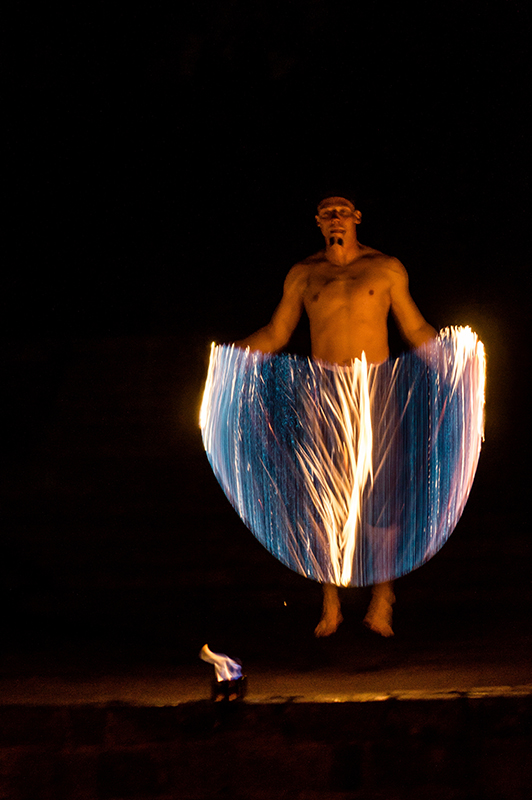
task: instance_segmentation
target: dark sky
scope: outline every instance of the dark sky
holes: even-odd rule
[[[355,189],[363,215],[360,241],[400,258],[409,271],[413,296],[432,325],[470,324],[485,342],[488,355],[487,437],[482,459],[484,494],[500,513],[525,508],[529,487],[528,420],[530,271],[529,118],[531,11],[525,0],[450,0],[420,4],[321,0],[228,0],[116,6],[95,1],[67,8],[52,4],[19,7],[4,49],[5,173],[4,260],[0,330],[4,355],[25,351],[19,340],[53,340],[49,352],[68,353],[72,339],[98,337],[112,353],[111,336],[174,336],[183,362],[176,366],[181,402],[199,453],[196,402],[202,384],[209,343],[243,337],[266,322],[279,299],[284,277],[291,264],[322,246],[313,217],[317,196],[333,187]],[[20,451],[19,430],[32,439],[31,419],[47,413],[30,365],[14,363],[29,391],[15,392],[5,417],[14,451]]]
[[[2,329],[6,337],[196,332],[217,339],[243,335],[268,320],[290,264],[321,246],[312,217],[316,196],[333,185],[355,188],[364,217],[360,240],[399,257],[410,271],[413,295],[436,326],[505,318],[527,298],[529,265],[528,118],[530,9],[525,2],[451,2],[417,5],[301,0],[278,2],[220,1],[118,9],[96,2],[65,11],[46,7],[19,12],[8,49],[7,268],[3,294]]]

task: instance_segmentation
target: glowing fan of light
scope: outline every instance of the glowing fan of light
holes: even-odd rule
[[[485,359],[483,345],[469,328],[450,328],[422,347],[379,365],[368,365],[364,357],[345,368],[295,356],[263,354],[230,346],[213,346],[200,417],[204,445],[215,474],[231,503],[258,540],[285,565],[310,578],[339,585],[368,585],[399,577],[424,563],[439,550],[457,524],[469,495],[477,466],[483,434]]]

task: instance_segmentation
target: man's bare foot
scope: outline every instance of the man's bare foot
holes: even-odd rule
[[[372,598],[368,610],[364,619],[364,625],[373,631],[384,637],[392,637],[394,633],[391,625],[392,621],[392,605],[395,601],[395,597],[392,588],[392,582],[383,583],[375,585],[372,589]]]
[[[319,638],[328,636],[336,632],[336,631],[343,620],[344,619],[339,609],[337,613],[331,613],[323,616],[315,629],[315,636]]]
[[[329,636],[335,633],[342,621],[343,621],[337,587],[329,584],[323,584],[323,609],[320,621],[315,629],[315,636],[319,638]]]

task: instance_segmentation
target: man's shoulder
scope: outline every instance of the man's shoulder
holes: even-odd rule
[[[302,294],[305,290],[308,284],[309,278],[310,266],[306,259],[293,265],[286,276],[284,284],[284,291],[292,293]]]
[[[384,267],[392,274],[398,278],[407,278],[407,273],[406,269],[402,263],[398,258],[391,256],[386,256]]]
[[[391,260],[395,258],[377,249],[370,246],[364,245],[359,243],[359,247],[360,257],[365,257],[374,259],[384,264]]]
[[[322,263],[326,262],[325,251],[319,251],[319,252],[305,258],[295,263],[288,272],[287,280],[296,281],[307,279],[312,268]]]
[[[400,260],[394,256],[391,256],[373,248],[364,246],[363,256],[373,260],[376,265],[397,275],[406,275],[406,269]]]

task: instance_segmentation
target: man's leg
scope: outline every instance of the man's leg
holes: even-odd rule
[[[343,620],[337,586],[333,584],[323,584],[323,608],[321,618],[315,630],[315,637],[324,637],[335,633],[340,624]]]
[[[364,624],[373,631],[385,637],[389,637],[394,635],[392,628],[392,606],[395,601],[392,581],[388,581],[383,583],[377,584],[372,587],[372,598],[368,610],[364,619]]]

